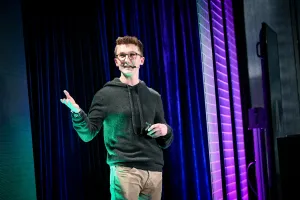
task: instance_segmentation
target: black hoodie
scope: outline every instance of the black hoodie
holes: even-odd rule
[[[164,163],[162,150],[170,146],[173,140],[172,128],[165,122],[163,106],[160,94],[147,86],[142,80],[136,86],[130,86],[121,82],[118,77],[104,85],[95,95],[92,102],[88,115],[82,109],[77,118],[72,114],[73,127],[83,141],[87,142],[93,139],[98,133],[103,125],[104,140],[107,151],[107,164],[111,166],[114,165],[121,165],[145,170],[158,171],[162,171]],[[147,123],[152,124],[161,123],[166,124],[168,128],[168,132],[166,136],[161,137],[154,139],[148,136],[145,130]]]

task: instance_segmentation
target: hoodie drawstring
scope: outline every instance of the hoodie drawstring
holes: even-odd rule
[[[144,123],[143,111],[140,101],[139,94],[139,90],[137,87],[137,101],[139,113],[141,126],[140,134],[142,134],[143,133]],[[131,111],[132,119],[132,123],[135,135],[136,134],[137,134],[135,127],[134,113],[134,109],[132,97],[131,93],[130,88],[128,85],[127,87],[129,98]]]
[[[134,111],[133,104],[132,100],[131,93],[129,86],[127,84],[127,88],[129,97],[130,104],[131,112],[132,117],[131,117],[133,129],[135,134],[137,134],[136,131],[135,127],[134,126],[135,122],[134,124]]]
[[[141,125],[141,129],[140,132],[141,130],[140,134],[142,134],[143,133],[144,125],[143,110],[140,102],[139,93],[139,89],[137,89],[138,93],[137,91],[137,100],[139,112]]]

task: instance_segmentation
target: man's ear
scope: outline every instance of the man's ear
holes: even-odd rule
[[[145,60],[145,57],[142,57],[141,60],[141,65],[143,65]]]
[[[114,60],[115,64],[118,68],[118,61],[115,57]]]

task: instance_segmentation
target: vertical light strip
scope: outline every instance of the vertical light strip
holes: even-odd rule
[[[233,140],[232,131],[231,116],[230,103],[227,68],[226,52],[224,32],[222,12],[222,5],[220,0],[211,0],[211,10],[210,10],[212,17],[213,36],[214,44],[215,63],[217,74],[216,73],[217,79],[218,95],[219,101],[220,119],[223,143],[224,164],[225,168],[226,189],[227,193],[227,199],[237,199],[235,166],[234,157]]]
[[[197,0],[198,18],[200,39],[201,53],[203,73],[205,97],[206,116],[207,120],[208,140],[209,152],[211,175],[212,189],[212,193],[213,199],[218,199],[218,200],[223,198],[222,183],[221,169],[219,144],[218,129],[217,110],[215,90],[214,77],[213,63],[212,54],[211,37],[209,17],[209,13],[208,4],[207,0]]]
[[[224,4],[225,6],[226,29],[228,41],[228,49],[230,61],[230,68],[231,78],[232,90],[234,109],[232,112],[234,112],[235,127],[236,135],[237,146],[238,156],[238,165],[240,173],[240,181],[241,195],[243,200],[247,200],[248,198],[247,178],[245,153],[244,140],[244,135],[243,124],[241,104],[240,93],[239,77],[237,57],[236,48],[235,34],[234,25],[234,20],[232,4],[232,0],[225,0]]]
[[[223,199],[222,178],[220,153],[220,143],[223,147],[222,151],[224,159],[225,174],[226,192],[226,199],[230,200],[237,199],[237,188],[241,189],[240,193],[243,200],[248,200],[248,195],[246,165],[244,142],[244,135],[241,104],[239,79],[237,58],[235,38],[233,9],[232,6],[232,0],[224,0],[225,18],[226,27],[223,26],[222,3],[220,0],[210,0],[209,4],[207,0],[197,0],[198,18],[203,74],[205,94],[205,100],[207,123],[209,152],[211,172],[213,199]],[[233,129],[235,132],[237,159],[236,159],[238,166],[235,166],[235,159],[233,139]],[[218,123],[220,123],[222,139],[218,137]],[[230,96],[229,89],[228,76],[230,76],[232,96]],[[216,68],[216,74],[217,82],[215,86],[214,73],[214,65]],[[219,109],[220,117],[218,122],[217,109]],[[232,99],[233,107],[230,107],[230,99]],[[236,178],[240,178],[240,183],[236,183]],[[225,45],[225,38],[228,40],[228,46]],[[217,87],[218,94],[215,93],[215,87]],[[209,15],[211,15],[211,25],[210,22]],[[215,104],[218,99],[219,105]],[[239,173],[241,174],[236,174],[236,168]],[[227,35],[224,35],[224,29]],[[231,123],[234,119],[234,124]],[[226,57],[227,52],[228,60]]]

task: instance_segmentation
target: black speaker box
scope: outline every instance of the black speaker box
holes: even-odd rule
[[[300,200],[300,134],[296,135],[294,135],[278,138],[277,137],[278,149],[279,163],[281,187],[281,194],[282,200]]]

